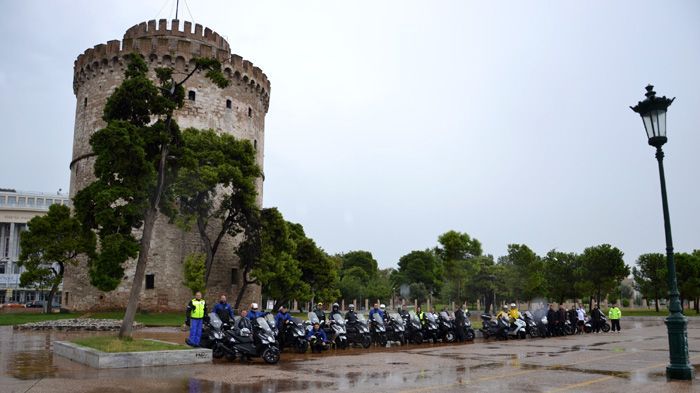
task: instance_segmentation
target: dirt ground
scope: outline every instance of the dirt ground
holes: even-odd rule
[[[16,332],[9,327],[0,328],[0,392],[85,392],[106,393],[129,392],[186,392],[190,393],[219,392],[341,391],[370,392],[443,392],[462,391],[577,392],[700,392],[700,382],[667,382],[664,373],[668,360],[668,340],[665,326],[661,321],[627,323],[623,322],[623,333],[592,334],[558,338],[497,341],[485,341],[478,338],[475,343],[450,345],[428,344],[397,347],[330,351],[321,355],[284,353],[278,366],[265,365],[259,359],[250,364],[214,360],[213,365],[206,365],[109,370],[97,370],[52,355],[52,341],[73,337],[79,333]],[[697,373],[700,369],[700,323],[690,323],[688,331],[691,361]],[[182,342],[186,334],[171,328],[150,328],[138,332],[139,336]]]

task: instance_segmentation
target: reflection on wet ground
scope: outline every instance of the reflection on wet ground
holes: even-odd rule
[[[276,366],[263,365],[259,360],[250,364],[231,363],[224,360],[215,360],[212,365],[105,370],[96,370],[52,355],[52,341],[100,333],[16,332],[7,327],[0,327],[0,391],[73,391],[102,393],[140,391],[159,392],[260,392],[328,390],[385,391],[417,390],[464,391],[466,383],[474,390],[507,390],[516,385],[523,391],[543,391],[560,388],[568,382],[584,386],[590,381],[601,381],[595,391],[611,391],[603,383],[608,379],[648,387],[652,384],[658,384],[657,392],[663,392],[665,387],[674,386],[666,383],[663,366],[667,360],[667,339],[663,323],[634,322],[623,334],[570,336],[562,338],[477,342],[468,344],[428,344],[365,349],[359,348],[315,354],[283,353],[282,361]],[[138,336],[182,343],[186,334],[173,329],[144,329]],[[691,349],[700,347],[700,330],[689,331]],[[535,377],[551,376],[549,384],[524,382]],[[690,351],[696,371],[700,362],[700,352]],[[518,385],[507,379],[517,375]],[[700,391],[700,384],[689,388]]]

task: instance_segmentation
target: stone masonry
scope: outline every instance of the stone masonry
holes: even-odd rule
[[[250,140],[257,149],[257,161],[262,169],[264,160],[264,124],[269,105],[270,83],[260,68],[232,53],[228,42],[211,29],[185,22],[161,20],[140,23],[128,29],[125,33],[122,41],[113,40],[86,50],[75,60],[73,89],[77,99],[72,160],[70,164],[71,176],[70,197],[94,180],[93,170],[94,160],[89,143],[90,135],[106,125],[102,119],[102,112],[107,99],[124,78],[125,56],[134,52],[142,54],[149,65],[151,77],[155,80],[155,67],[174,67],[176,77],[183,76],[193,68],[193,57],[216,57],[222,64],[222,69],[231,83],[226,89],[220,89],[198,72],[189,79],[184,86],[186,91],[185,106],[174,114],[182,130],[188,127],[214,130]],[[196,230],[185,232],[168,223],[166,217],[160,215],[155,226],[146,274],[154,277],[154,289],[142,289],[140,308],[153,311],[182,310],[192,294],[183,284],[183,260],[189,253],[201,251],[201,244]],[[79,266],[67,268],[64,279],[63,306],[73,310],[112,309],[126,307],[136,264],[132,260],[126,264],[125,278],[116,290],[107,293],[99,291],[90,285],[85,260]],[[229,237],[219,248],[207,291],[207,298],[211,301],[221,292],[231,297],[238,293],[242,280],[242,270],[234,251],[238,241]],[[259,299],[260,288],[252,285],[244,297],[244,304]],[[262,179],[258,184],[258,204],[262,204]],[[194,93],[194,101],[188,98]]]

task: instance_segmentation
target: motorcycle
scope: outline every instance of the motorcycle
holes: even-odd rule
[[[327,338],[331,341],[336,348],[347,349],[349,345],[346,327],[346,323],[343,317],[339,314],[334,314],[330,323],[330,328],[332,335]]]
[[[496,337],[500,339],[508,339],[508,333],[509,323],[507,318],[494,318],[488,314],[481,314],[482,323],[482,327],[480,330],[484,338],[487,339],[490,337]]]
[[[571,335],[575,334],[576,330],[576,328],[569,319],[567,319],[564,324],[563,330],[565,335]]]
[[[217,314],[213,312],[209,314],[209,320],[206,324],[206,332],[204,328],[202,338],[200,342],[200,347],[208,348],[212,349],[212,357],[218,359],[226,356],[228,357],[233,355],[233,351],[225,339],[224,324]]]
[[[404,321],[406,329],[405,335],[408,340],[415,344],[421,344],[423,341],[423,336],[421,324],[420,320],[418,316],[412,309],[408,314],[404,314]]]
[[[438,335],[443,342],[450,343],[455,342],[456,338],[454,323],[446,311],[441,311],[438,316]]]
[[[526,334],[534,338],[540,336],[541,331],[536,322],[534,317],[530,311],[526,311],[522,314],[525,322],[526,323],[525,328]]]
[[[280,348],[285,347],[290,347],[295,349],[299,353],[305,353],[308,348],[308,341],[306,340],[304,324],[300,319],[294,317],[290,320],[285,321],[281,331],[282,337],[280,337],[278,341],[282,344]]]
[[[464,330],[464,336],[467,341],[473,341],[475,337],[475,332],[473,328],[472,329],[472,324],[470,319],[471,313],[467,310],[464,311],[465,315],[465,319],[464,326],[462,327]]]
[[[264,317],[273,333],[274,336],[279,347],[279,331],[280,327],[278,326],[277,325],[276,320],[273,314],[271,313],[267,313]]]
[[[508,333],[507,334],[509,338],[519,338],[521,339],[526,338],[526,323],[524,319],[520,318],[516,318],[510,325],[508,329]]]
[[[608,323],[607,318],[601,315],[601,318],[599,322],[600,326],[600,329],[604,332],[609,332],[611,328],[610,324]],[[588,315],[584,324],[584,332],[589,333],[593,331],[592,323],[593,324],[592,318]]]
[[[436,320],[435,315],[429,312],[425,312],[424,315],[425,319],[425,323],[423,325],[423,338],[428,341],[432,340],[436,344],[439,337],[438,332],[438,325]]]
[[[406,330],[403,318],[398,314],[398,313],[394,312],[389,314],[389,318],[387,326],[387,335],[389,341],[398,342],[402,345],[406,344],[405,330]]]
[[[383,318],[379,313],[375,313],[370,323],[370,329],[372,337],[372,341],[381,346],[386,346],[388,340],[386,332],[386,329]]]
[[[280,350],[274,336],[271,328],[264,317],[259,317],[252,321],[253,332],[247,328],[240,329],[236,328],[226,331],[227,345],[230,345],[232,353],[226,355],[229,360],[233,360],[238,357],[242,359],[254,357],[261,357],[267,364],[276,364],[280,358]]]
[[[348,321],[346,324],[347,329],[347,336],[349,344],[360,344],[364,348],[368,348],[371,344],[371,337],[367,321],[362,313],[357,313],[357,320],[353,322]]]

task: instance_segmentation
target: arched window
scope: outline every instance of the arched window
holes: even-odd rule
[[[195,101],[196,95],[195,91],[191,90],[188,93],[188,99],[191,101]]]
[[[226,102],[226,107],[227,109],[231,109],[232,107],[232,101],[229,99],[227,99]]]
[[[87,103],[88,99],[86,96],[84,99],[84,107],[87,107]]]
[[[249,107],[248,110],[248,117],[252,117],[252,108]]]

